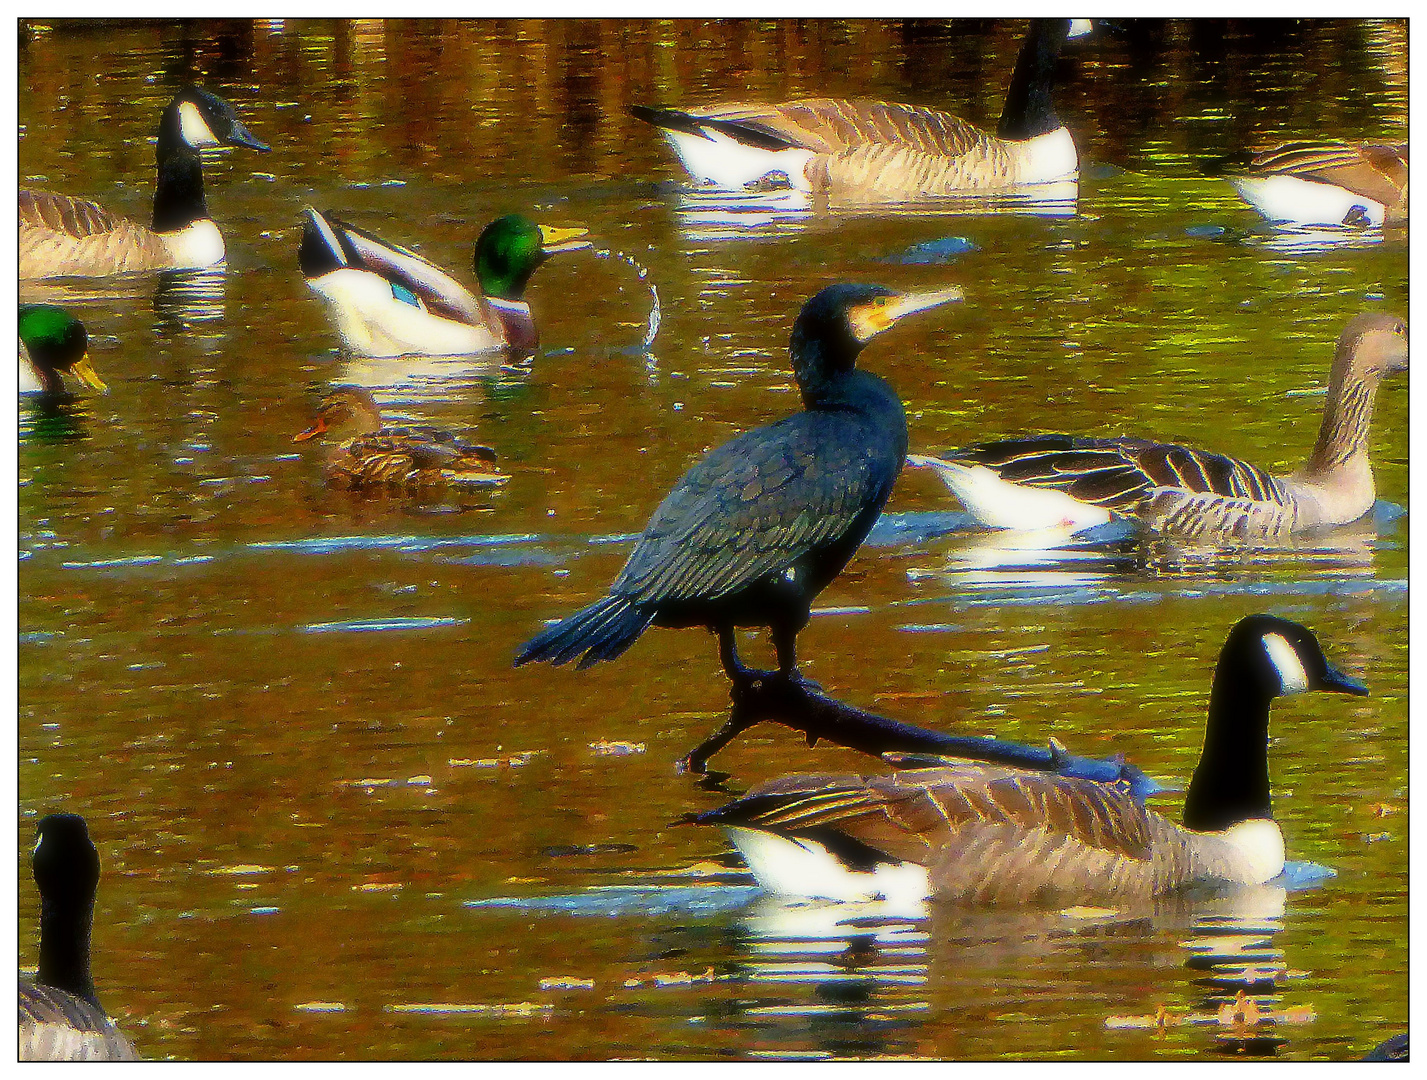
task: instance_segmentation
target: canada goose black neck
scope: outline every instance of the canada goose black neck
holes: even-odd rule
[[[1019,52],[997,130],[998,138],[1024,140],[1051,132],[1062,126],[1055,112],[1052,98],[1055,75],[1060,52],[1069,32],[1069,19],[1034,19]]]
[[[90,973],[90,938],[99,871],[99,859],[82,818],[69,814],[54,814],[41,820],[38,830],[40,839],[33,858],[33,872],[41,894],[41,934],[37,982],[63,990],[101,1009]]]
[[[1199,832],[1219,831],[1250,819],[1272,819],[1268,764],[1268,727],[1270,703],[1274,697],[1320,690],[1366,696],[1367,686],[1332,667],[1313,633],[1299,624],[1270,615],[1258,614],[1244,617],[1231,629],[1220,655],[1213,682],[1203,748],[1186,796],[1183,821],[1186,828]]]
[[[200,152],[186,142],[182,134],[181,97],[176,97],[164,111],[161,117],[156,148],[157,177],[153,213],[153,230],[160,233],[174,232],[209,216],[205,199]]]
[[[1197,831],[1218,831],[1250,818],[1273,818],[1267,757],[1270,703],[1279,691],[1278,678],[1262,656],[1261,634],[1244,622],[1234,628],[1222,649],[1213,680],[1202,751],[1186,796],[1183,818],[1184,827]]]

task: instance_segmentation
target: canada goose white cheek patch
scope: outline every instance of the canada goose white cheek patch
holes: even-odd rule
[[[180,105],[179,111],[181,128],[181,136],[186,143],[194,148],[221,145],[197,106],[190,102],[185,102]]]
[[[1281,686],[1280,694],[1284,696],[1306,692],[1309,688],[1309,681],[1307,673],[1295,649],[1284,637],[1275,633],[1265,634],[1262,640],[1269,659],[1279,676]]]

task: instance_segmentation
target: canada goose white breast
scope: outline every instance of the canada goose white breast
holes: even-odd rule
[[[391,283],[376,273],[352,268],[342,268],[306,280],[311,289],[326,302],[345,346],[354,354],[376,358],[389,358],[413,353],[438,356],[457,356],[501,349],[504,342],[486,326],[469,325],[431,314],[419,297],[407,292],[399,296]]]
[[[213,266],[224,261],[226,254],[225,244],[217,225],[209,218],[201,218],[174,232],[161,234],[170,255],[169,267],[177,269],[193,269]]]
[[[1284,175],[1261,177],[1230,177],[1231,182],[1245,200],[1271,222],[1310,225],[1341,225],[1347,223],[1357,210],[1366,219],[1357,223],[1379,227],[1385,222],[1386,213],[1384,204],[1336,185]]]
[[[1015,183],[1026,184],[1052,183],[1078,177],[1078,153],[1073,137],[1067,128],[1063,127],[1025,140],[1009,140],[1004,143],[1012,162],[1011,175]]]

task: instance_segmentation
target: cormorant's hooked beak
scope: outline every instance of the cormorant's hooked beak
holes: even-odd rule
[[[1338,670],[1330,664],[1325,664],[1325,669],[1320,680],[1320,689],[1347,694],[1355,696],[1369,696],[1369,688],[1365,683]]]
[[[84,386],[96,392],[107,393],[108,387],[97,374],[89,362],[86,352],[67,369]]]
[[[306,441],[324,433],[327,429],[325,418],[319,416],[310,427],[299,433],[294,436],[292,441],[297,442],[301,442]]]
[[[865,343],[906,316],[933,308],[949,302],[963,300],[964,294],[960,287],[952,286],[939,290],[884,296],[849,308],[846,318],[858,341]]]
[[[592,241],[580,239],[588,235],[588,229],[581,227],[561,228],[539,225],[542,241],[542,253],[548,256],[592,247]]]

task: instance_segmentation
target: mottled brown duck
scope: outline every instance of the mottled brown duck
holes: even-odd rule
[[[324,466],[328,480],[336,486],[352,490],[385,490],[432,493],[444,489],[503,484],[509,477],[495,466],[496,453],[488,446],[470,444],[441,429],[425,426],[384,426],[377,404],[366,389],[352,387],[336,391],[323,398],[313,424],[293,437],[296,443],[324,436],[334,441]]]

